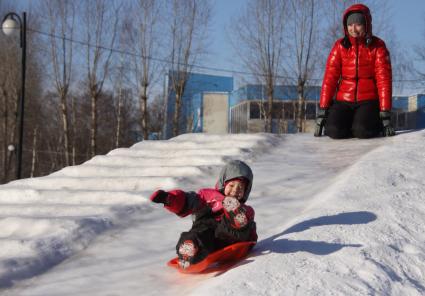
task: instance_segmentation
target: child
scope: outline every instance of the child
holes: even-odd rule
[[[202,260],[209,254],[224,247],[237,242],[257,240],[256,225],[254,221],[254,209],[245,204],[251,190],[253,179],[253,175],[249,166],[242,161],[234,160],[225,165],[221,171],[215,189],[202,189],[197,192],[185,192],[181,190],[173,190],[168,192],[161,190],[154,192],[149,199],[156,203],[162,203],[166,209],[182,217],[192,214],[193,220],[192,228],[188,231],[182,233],[176,247],[177,254],[179,258],[179,264],[183,269]]]

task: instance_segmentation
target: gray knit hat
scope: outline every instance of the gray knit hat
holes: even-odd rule
[[[347,18],[347,25],[352,25],[350,24],[356,23],[365,25],[365,18],[363,14],[359,12],[353,12],[355,13],[351,13]]]
[[[230,180],[243,177],[242,178],[246,179],[247,183],[244,196],[241,202],[246,202],[252,187],[253,179],[253,174],[251,168],[247,164],[242,161],[238,160],[232,160],[226,164],[222,169],[219,175],[219,178],[216,185],[216,189],[223,191],[225,187],[226,182]]]

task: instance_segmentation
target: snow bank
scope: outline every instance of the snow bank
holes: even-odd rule
[[[425,238],[422,233],[425,223],[425,131],[412,133],[401,134],[393,138],[384,139],[364,140],[365,145],[382,141],[376,148],[370,150],[332,179],[329,186],[315,195],[307,207],[296,217],[284,225],[273,225],[274,234],[261,240],[257,246],[254,256],[249,258],[236,269],[202,284],[192,295],[249,295],[425,295]],[[319,139],[315,144],[329,148],[329,139]],[[342,161],[348,153],[334,154],[334,161]],[[351,140],[333,141],[344,149]]]
[[[128,149],[116,149],[103,156],[97,156],[81,165],[65,168],[46,177],[19,180],[0,186],[0,238],[1,242],[0,259],[0,287],[7,287],[17,280],[30,277],[43,272],[84,248],[98,235],[108,229],[124,227],[153,210],[147,199],[154,190],[160,187],[166,189],[178,187],[182,180],[190,183],[191,179],[218,169],[227,160],[233,158],[247,159],[272,146],[276,140],[274,136],[262,134],[254,135],[226,135],[208,136],[188,134],[180,136],[168,141],[146,141],[139,143]]]

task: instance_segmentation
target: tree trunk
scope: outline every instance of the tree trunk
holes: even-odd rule
[[[273,94],[274,96],[273,84],[269,84],[267,88],[268,107],[267,113],[266,132],[272,133],[272,125],[273,117],[272,119],[273,101]]]
[[[33,142],[32,157],[32,161],[30,177],[33,178],[35,175],[36,157],[37,138],[37,128],[34,128],[33,135]]]
[[[120,8],[110,4],[111,1],[101,0],[96,1],[84,1],[82,17],[83,26],[85,26],[86,42],[93,46],[86,46],[87,76],[87,81],[89,94],[91,101],[91,116],[90,139],[90,156],[93,157],[97,154],[97,139],[98,133],[97,102],[102,93],[105,81],[109,74],[111,65],[111,61],[117,33]]]
[[[93,157],[96,155],[97,145],[97,98],[97,94],[92,93],[91,98],[91,120],[90,141],[90,147],[91,157]]]
[[[75,142],[77,132],[76,119],[75,98],[72,98],[72,103],[71,101],[72,107],[72,128],[73,132],[72,143],[72,165],[76,165],[76,140]]]
[[[69,148],[69,135],[68,118],[67,103],[66,96],[66,92],[62,91],[60,92],[61,100],[61,111],[63,128],[64,138],[64,143],[65,161],[65,165],[68,166],[70,165]]]
[[[148,100],[147,93],[147,86],[143,86],[140,102],[141,114],[141,124],[143,135],[143,139],[146,140],[148,139],[148,131],[147,112],[147,98]]]
[[[175,101],[175,107],[173,121],[173,136],[177,136],[179,133],[179,124],[181,104],[181,94],[178,92],[176,92]]]
[[[13,124],[9,128],[9,129],[12,133],[10,136],[10,143],[13,143],[15,150],[10,154],[11,156],[9,160],[7,172],[8,172],[8,174],[13,174],[13,179],[16,179],[17,165],[16,159],[17,157],[18,129],[18,108],[19,108],[17,99],[15,99],[14,102],[14,106],[13,108],[15,116],[13,119]],[[18,97],[18,93],[16,90],[12,97],[16,98]],[[14,157],[14,164],[16,165],[12,165],[12,154]],[[9,175],[7,177],[9,181]]]
[[[117,118],[116,132],[115,135],[116,139],[115,144],[115,148],[118,148],[120,144],[121,123],[121,119],[122,103],[122,84],[120,80],[118,99],[118,103]]]
[[[305,129],[304,125],[304,108],[305,102],[304,91],[305,81],[301,80],[298,80],[297,89],[298,98],[297,115],[297,128],[298,132],[304,132]]]

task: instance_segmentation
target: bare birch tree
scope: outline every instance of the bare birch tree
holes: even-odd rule
[[[113,101],[115,105],[110,108],[114,110],[115,119],[114,134],[114,139],[115,139],[113,147],[116,148],[126,145],[132,144],[131,135],[132,129],[135,125],[136,110],[137,108],[135,100],[133,98],[133,89],[128,85],[133,85],[129,76],[132,76],[132,71],[128,70],[132,68],[126,63],[130,60],[125,58],[124,54],[121,54],[120,61],[116,71],[113,74],[113,78],[115,82],[114,86],[115,88]]]
[[[284,25],[287,19],[285,12],[285,2],[280,0],[251,0],[248,4],[245,11],[239,18],[234,27],[233,35],[237,36],[232,43],[236,50],[240,53],[240,57],[244,66],[254,73],[257,79],[264,86],[267,99],[267,107],[265,111],[265,131],[272,132],[272,112],[274,96],[274,89],[276,85],[283,66],[284,40]]]
[[[209,25],[211,14],[211,6],[209,1],[205,0],[188,0],[184,1],[176,0],[172,0],[170,4],[171,14],[169,21],[169,29],[171,42],[170,47],[171,52],[170,57],[171,65],[169,81],[170,90],[175,93],[175,99],[173,121],[173,135],[177,136],[180,131],[182,104],[182,99],[186,84],[193,66],[199,56],[204,53],[205,47],[206,30]]]
[[[90,153],[91,157],[95,156],[97,151],[97,135],[98,119],[97,115],[98,109],[97,103],[103,89],[104,84],[109,72],[111,65],[111,59],[118,29],[119,9],[115,7],[113,1],[101,0],[93,0],[91,1],[84,1],[82,6],[83,10],[83,17],[82,21],[85,32],[85,40],[88,44],[86,52],[88,92],[91,100],[91,117],[90,140]]]
[[[122,125],[122,118],[123,96],[123,88],[124,66],[124,59],[122,54],[118,73],[118,82],[117,89],[118,87],[117,102],[117,112],[116,119],[115,140],[115,148],[117,148],[120,146],[120,142]]]
[[[32,156],[31,167],[30,176],[32,179],[35,175],[36,166],[37,156],[37,134],[38,128],[36,127],[34,128],[33,129],[33,133],[32,152]]]
[[[295,76],[297,89],[297,94],[298,98],[296,122],[298,132],[303,132],[305,128],[305,94],[306,84],[313,75],[315,70],[316,56],[315,54],[319,46],[317,43],[317,31],[318,25],[316,0],[289,0],[289,14],[291,17],[289,24],[289,35],[288,39],[291,40],[290,46],[292,53],[289,62],[291,70],[291,76]]]
[[[157,55],[159,51],[160,30],[159,32],[160,20],[160,15],[162,11],[162,2],[155,0],[138,0],[131,8],[132,13],[130,17],[131,21],[127,22],[126,27],[129,41],[126,45],[131,48],[135,55],[132,55],[136,86],[139,99],[140,111],[140,124],[144,139],[148,139],[148,102],[149,92],[153,85],[155,80],[160,72],[158,70],[159,64],[151,57]]]
[[[49,0],[44,2],[44,8],[47,12],[48,20],[48,25],[50,33],[49,39],[51,62],[55,90],[60,101],[60,109],[62,121],[63,135],[64,139],[63,143],[64,147],[65,165],[68,166],[71,164],[70,153],[70,137],[68,103],[68,99],[71,81],[73,61],[73,45],[70,40],[72,40],[74,35],[75,17],[76,10],[75,7],[75,1],[69,0],[59,1]],[[72,150],[76,150],[73,146]]]

